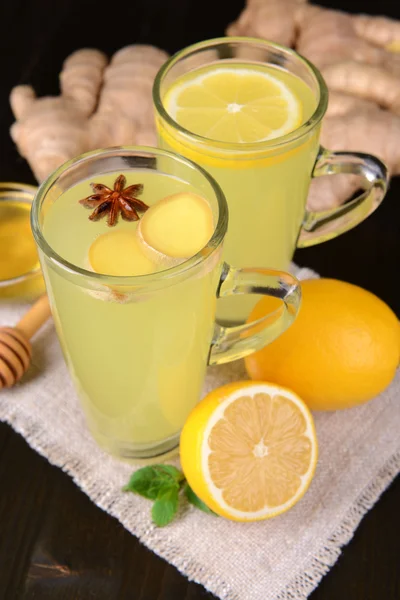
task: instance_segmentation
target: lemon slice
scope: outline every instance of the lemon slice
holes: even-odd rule
[[[167,111],[182,127],[194,133],[213,140],[231,143],[252,143],[264,141],[283,136],[301,125],[302,113],[300,101],[284,81],[264,70],[223,66],[225,67],[209,67],[205,72],[178,80],[167,93],[164,100]]]
[[[200,402],[190,414],[182,431],[180,444],[181,462],[186,479],[193,490],[215,513],[230,519],[240,521],[262,520],[281,514],[294,505],[303,495],[310,485],[317,462],[317,440],[312,415],[303,401],[292,392],[279,386],[260,382],[237,382],[214,390]]]

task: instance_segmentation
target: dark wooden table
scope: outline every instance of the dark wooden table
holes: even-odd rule
[[[0,600],[89,600],[133,599],[138,600],[210,600],[214,597],[198,585],[189,582],[174,568],[145,548],[115,520],[93,505],[68,476],[31,450],[24,440],[5,424],[0,424]],[[12,118],[8,105],[8,92],[16,83],[32,83],[39,94],[57,93],[57,77],[63,60],[72,50],[89,45],[111,53],[124,45],[135,42],[155,44],[171,52],[198,40],[222,35],[227,24],[236,18],[242,7],[242,0],[202,0],[195,4],[190,0],[145,0],[124,2],[116,0],[104,5],[93,0],[2,0],[0,7],[1,38],[0,143],[0,180],[34,182],[28,166],[16,153],[8,133]],[[400,594],[398,513],[400,505],[400,482],[398,478],[363,520],[350,544],[345,548],[341,557],[310,598],[314,600],[399,600]],[[316,269],[325,276],[340,278],[360,285],[374,292],[400,313],[398,276],[399,268],[400,180],[395,180],[383,204],[377,212],[355,230],[323,245],[298,252],[295,258],[300,263]],[[339,1],[332,0],[331,5],[348,10],[381,13],[400,18],[398,2],[383,0],[374,4],[359,0]]]

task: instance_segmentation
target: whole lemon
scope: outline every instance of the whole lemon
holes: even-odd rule
[[[337,280],[322,278],[302,281],[303,298],[299,315],[290,328],[271,344],[246,358],[245,362],[248,374],[252,379],[272,382],[289,388],[302,397],[311,409],[334,410],[354,406],[373,398],[387,387],[393,378],[400,359],[400,331],[399,322],[393,311],[381,300],[373,294],[357,286]],[[265,297],[253,309],[248,321],[260,318],[275,308],[274,299]]]

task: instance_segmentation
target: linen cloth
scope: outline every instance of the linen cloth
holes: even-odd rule
[[[183,506],[177,519],[167,527],[156,528],[151,521],[149,501],[133,494],[120,491],[135,468],[107,455],[98,448],[87,430],[82,412],[64,363],[52,323],[50,320],[34,338],[32,365],[22,384],[0,393],[0,419],[10,424],[38,452],[67,473],[95,504],[118,519],[126,529],[139,538],[149,548],[179,569],[182,573],[224,600],[301,600],[307,597],[340,555],[342,546],[349,541],[363,516],[373,505],[398,472],[400,465],[400,411],[399,407],[400,377],[399,371],[390,387],[376,399],[360,407],[336,412],[314,414],[319,444],[319,460],[315,476],[308,491],[300,502],[285,514],[267,521],[245,524],[232,522],[208,515],[189,505]],[[209,368],[204,391],[234,380],[246,378],[242,360],[225,366]],[[0,323],[15,324],[26,305],[0,305]],[[294,270],[300,279],[318,276],[307,269]]]

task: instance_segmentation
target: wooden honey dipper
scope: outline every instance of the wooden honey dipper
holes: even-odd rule
[[[29,341],[39,328],[44,324],[51,314],[47,295],[43,295],[36,302],[22,318],[15,327],[0,327],[0,389],[12,387],[21,378],[28,368],[31,360],[32,349]]]

